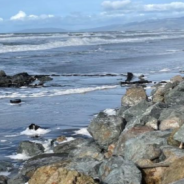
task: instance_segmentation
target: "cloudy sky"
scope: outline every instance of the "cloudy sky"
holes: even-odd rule
[[[36,28],[56,28],[71,29],[71,30],[87,28],[96,27],[114,24],[123,24],[135,21],[141,21],[149,19],[158,19],[168,17],[168,18],[184,16],[184,0],[179,0],[175,1],[171,0],[0,0],[0,32],[8,32],[25,29]]]

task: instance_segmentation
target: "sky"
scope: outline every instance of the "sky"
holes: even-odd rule
[[[0,0],[0,32],[10,32],[27,29],[44,28],[62,28],[68,30],[75,30],[84,29],[109,25],[116,24],[126,24],[132,22],[142,21],[150,19],[160,19],[167,18],[184,17],[184,0],[175,0],[177,1],[169,0]]]

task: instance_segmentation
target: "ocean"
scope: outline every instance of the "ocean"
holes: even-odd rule
[[[69,141],[79,136],[88,136],[86,129],[92,118],[100,111],[107,109],[111,110],[121,107],[121,98],[125,93],[127,86],[119,86],[120,81],[124,81],[127,72],[131,72],[135,75],[134,80],[138,80],[139,75],[144,74],[148,80],[156,82],[163,80],[168,80],[172,77],[181,73],[184,69],[184,30],[176,30],[172,31],[166,30],[159,30],[150,32],[141,31],[137,32],[130,31],[124,32],[63,33],[13,34],[0,34],[0,70],[4,70],[8,76],[23,72],[36,75],[42,74],[51,76],[54,80],[45,83],[44,87],[36,88],[20,87],[22,88],[0,88],[0,160],[8,160],[16,164],[20,164],[22,159],[27,159],[26,154],[17,154],[16,151],[19,143],[24,140],[28,140],[41,143],[46,147],[46,152],[50,152],[49,144],[51,140],[62,135],[66,136]],[[32,122],[42,127],[39,139],[33,136],[35,132],[28,131],[27,128]],[[21,98],[23,103],[16,105],[10,104],[10,99]],[[152,88],[148,84],[147,89],[148,96]]]

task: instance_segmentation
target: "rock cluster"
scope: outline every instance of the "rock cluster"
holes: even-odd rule
[[[184,79],[178,76],[173,78],[170,82],[164,85],[156,85],[152,92],[153,98],[149,102],[147,95],[142,87],[133,87],[128,89],[126,94],[122,99],[122,106],[117,110],[115,114],[109,114],[104,111],[95,116],[88,127],[88,130],[93,138],[78,138],[69,142],[62,142],[54,147],[52,154],[42,154],[44,150],[40,145],[36,144],[29,146],[31,143],[27,141],[20,143],[19,152],[27,151],[30,156],[37,155],[25,162],[18,175],[13,177],[8,180],[8,184],[24,184],[27,182],[30,184],[105,184],[179,184],[184,182],[184,151],[181,146],[184,141]]]
[[[6,74],[2,69],[0,72],[0,87],[16,87],[29,86],[34,87],[38,85],[39,86],[43,85],[44,82],[52,80],[52,78],[46,75],[29,75],[29,74],[25,72],[14,75],[13,76],[7,75]],[[38,84],[36,84],[32,85],[32,83],[35,81],[37,80],[39,81]]]

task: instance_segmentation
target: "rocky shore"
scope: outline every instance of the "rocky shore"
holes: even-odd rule
[[[17,175],[13,173],[9,177],[0,176],[0,183],[3,184],[80,184],[180,184],[184,183],[184,174],[183,170],[184,164],[184,152],[183,148],[184,136],[184,78],[181,76],[175,76],[167,84],[159,83],[154,85],[150,96],[148,97],[144,88],[138,85],[133,85],[127,89],[126,94],[122,97],[121,106],[118,110],[105,110],[99,113],[90,123],[88,127],[88,131],[92,137],[84,138],[77,138],[67,143],[63,136],[52,141],[50,146],[52,147],[53,153],[45,153],[44,148],[41,144],[28,141],[21,142],[17,151],[19,153],[27,153],[31,158],[24,163]],[[4,162],[0,162],[0,167],[1,171],[7,171],[14,166]]]

